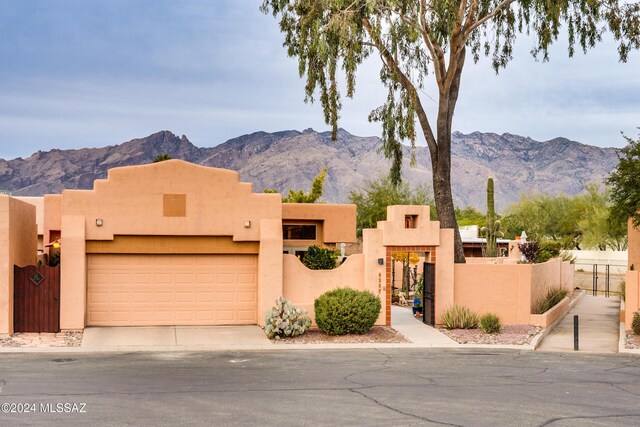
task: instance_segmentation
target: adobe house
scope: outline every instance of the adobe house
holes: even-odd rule
[[[251,184],[240,182],[238,172],[201,166],[178,160],[170,160],[152,164],[111,169],[106,180],[95,180],[93,190],[68,190],[29,203],[0,195],[0,334],[14,333],[14,326],[33,322],[40,313],[14,296],[14,290],[26,289],[29,296],[47,288],[45,267],[29,267],[29,275],[16,282],[12,268],[37,263],[38,234],[46,248],[46,243],[59,240],[61,255],[59,287],[45,295],[54,306],[47,314],[60,312],[56,330],[78,330],[90,326],[208,325],[264,324],[264,315],[281,294],[313,315],[313,300],[323,293],[339,286],[367,290],[380,297],[383,306],[377,325],[391,325],[391,262],[393,252],[417,252],[428,263],[436,292],[433,312],[436,320],[452,304],[463,304],[477,310],[491,310],[503,316],[503,323],[529,323],[531,298],[559,281],[571,287],[573,274],[559,261],[539,266],[506,264],[506,260],[477,259],[475,264],[453,265],[453,229],[440,229],[438,221],[430,221],[429,206],[388,206],[387,220],[379,222],[376,229],[363,230],[362,253],[351,255],[336,270],[308,270],[297,258],[312,244],[334,247],[356,241],[356,207],[352,205],[317,204],[283,204],[280,194],[253,193]]]

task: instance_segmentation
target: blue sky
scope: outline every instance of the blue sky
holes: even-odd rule
[[[38,150],[109,146],[166,129],[180,135],[185,133],[196,146],[213,146],[240,135],[260,130],[309,129],[326,130],[319,105],[304,104],[303,82],[298,78],[296,60],[286,56],[276,20],[259,12],[260,0],[1,0],[0,5],[0,158],[25,157]],[[585,56],[580,52],[572,59],[567,58],[565,43],[557,44],[549,63],[536,62],[528,55],[533,42],[525,37],[519,40],[515,54],[516,59],[497,77],[486,61],[466,67],[453,129],[468,133],[474,131],[521,134],[541,141],[560,136],[599,146],[623,146],[620,131],[635,137],[640,121],[640,54],[634,51],[628,64],[619,64],[612,41],[608,40]],[[380,134],[379,125],[367,123],[368,111],[382,103],[386,95],[377,78],[379,64],[375,57],[360,69],[355,100],[345,100],[340,126],[357,135],[366,136]],[[425,93],[433,93],[433,86],[426,86]]]

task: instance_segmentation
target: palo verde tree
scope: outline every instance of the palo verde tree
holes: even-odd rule
[[[533,55],[548,60],[548,47],[560,36],[562,26],[566,26],[569,44],[569,55],[573,55],[576,44],[585,51],[600,41],[604,31],[610,31],[617,42],[620,59],[625,61],[630,50],[640,47],[640,6],[637,2],[608,0],[263,0],[262,11],[278,17],[288,55],[298,57],[300,75],[306,79],[306,100],[312,101],[318,91],[326,123],[331,125],[336,139],[341,100],[338,75],[340,69],[344,72],[347,98],[354,95],[357,69],[368,56],[375,54],[381,58],[380,80],[389,91],[385,104],[371,112],[369,120],[382,122],[382,136],[385,154],[393,159],[391,172],[394,182],[399,182],[402,156],[401,141],[408,140],[413,147],[416,139],[416,119],[427,143],[432,163],[434,196],[441,227],[455,229],[455,262],[464,262],[464,255],[455,217],[451,186],[451,135],[453,118],[462,80],[462,74],[468,54],[476,62],[483,55],[491,57],[493,68],[497,71],[512,59],[512,48],[518,34],[526,33],[534,35]],[[437,85],[437,114],[429,118],[424,107],[421,91],[427,78],[434,78]]]
[[[298,190],[290,189],[287,196],[282,199],[283,203],[316,203],[320,197],[322,197],[325,178],[328,171],[328,168],[323,168],[319,174],[314,179],[312,183],[310,193],[305,193],[302,189]],[[265,189],[264,193],[278,193],[278,191],[274,189]]]

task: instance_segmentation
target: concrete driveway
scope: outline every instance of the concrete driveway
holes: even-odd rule
[[[85,329],[81,347],[85,351],[95,351],[108,350],[112,351],[169,350],[187,350],[264,348],[273,346],[260,327],[253,325],[243,326],[170,326],[148,327],[89,327]]]

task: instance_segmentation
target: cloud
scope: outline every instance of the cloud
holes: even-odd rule
[[[74,148],[115,144],[163,129],[186,134],[196,145],[211,146],[247,132],[309,128],[326,130],[320,105],[304,104],[304,82],[298,76],[297,59],[287,57],[276,20],[259,12],[259,1],[218,1],[214,2],[157,0],[151,6],[143,0],[81,0],[36,1],[6,0],[0,3],[0,134],[0,157],[26,156],[39,149]],[[516,47],[515,60],[497,77],[485,59],[475,66],[470,60],[464,73],[461,93],[453,128],[468,133],[476,130],[522,134],[541,140],[562,136],[596,145],[623,145],[620,130],[635,136],[640,104],[640,82],[636,77],[640,56],[635,52],[628,64],[618,64],[614,44],[609,40],[585,56],[578,52],[573,60],[566,57],[566,44],[554,47],[550,64],[535,62],[529,55],[531,41],[521,37]],[[343,101],[340,126],[357,135],[379,135],[381,126],[367,122],[368,113],[384,101],[386,94],[379,81],[379,58],[372,56],[359,71],[355,99]],[[433,117],[436,106],[434,85],[425,87],[425,104]]]

